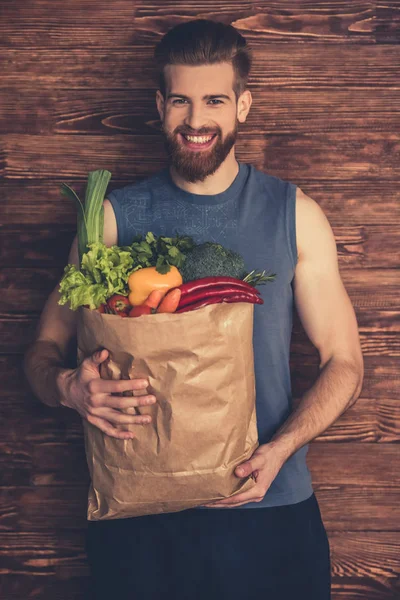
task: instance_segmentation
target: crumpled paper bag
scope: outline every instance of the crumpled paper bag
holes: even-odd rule
[[[78,310],[78,365],[87,356],[104,347],[111,354],[100,370],[101,377],[108,379],[149,378],[148,393],[155,394],[157,402],[153,405],[127,409],[122,412],[152,416],[152,423],[143,425],[137,424],[118,426],[134,432],[136,437],[130,441],[110,437],[83,418],[86,457],[91,479],[88,497],[87,520],[101,520],[123,518],[167,512],[177,512],[249,490],[256,484],[252,476],[241,479],[234,474],[236,466],[248,459],[259,445],[256,419],[253,350],[253,303],[221,303],[184,313],[146,315],[134,318],[123,318],[84,308]]]

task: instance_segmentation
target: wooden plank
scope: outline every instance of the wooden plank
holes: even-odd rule
[[[213,4],[211,17],[207,6],[200,8],[196,2],[186,2],[179,6],[179,17],[176,16],[176,6],[169,2],[162,2],[162,11],[157,5],[161,3],[132,4],[129,0],[119,0],[111,5],[103,0],[93,3],[87,0],[84,4],[70,0],[67,6],[60,6],[55,15],[49,1],[27,0],[22,7],[11,4],[7,7],[7,24],[2,27],[3,45],[10,47],[39,46],[45,45],[50,48],[68,47],[103,46],[106,39],[111,47],[132,45],[132,39],[150,39],[155,42],[157,37],[181,20],[203,17],[230,22],[248,38],[256,35],[266,43],[276,41],[294,40],[312,42],[334,43],[340,41],[348,43],[373,43],[375,39],[375,11],[371,3],[360,2],[353,7],[338,0],[331,0],[328,7],[322,2],[302,2],[300,7],[297,2],[281,3],[271,2],[254,5],[242,1],[232,0],[229,4],[229,10]],[[89,29],[86,24],[92,21],[94,10],[96,15],[95,23]],[[390,18],[390,14],[381,14],[381,20]]]
[[[23,442],[17,442],[5,443],[1,441],[0,444],[0,486],[18,485],[23,486],[29,485],[32,472],[32,448],[29,443]]]
[[[0,592],[3,598],[10,600],[19,600],[23,599],[28,600],[40,598],[40,600],[95,600],[93,593],[93,586],[89,575],[75,577],[73,572],[66,578],[55,575],[46,575],[46,577],[39,577],[34,574],[30,575],[23,575],[19,573],[11,575],[2,575],[2,579],[0,585]],[[68,562],[66,562],[62,570],[68,572]]]
[[[45,581],[49,584],[52,576],[59,579],[68,579],[74,577],[82,578],[90,576],[84,547],[85,543],[86,528],[78,530],[61,532],[51,529],[43,531],[4,532],[0,544],[0,558],[2,575],[37,576],[45,576]]]
[[[400,487],[400,473],[398,467],[398,461],[400,457],[400,446],[396,444],[369,444],[357,445],[353,443],[339,443],[333,444],[321,442],[310,444],[307,461],[312,472],[314,486],[332,486],[355,486],[377,488],[382,494],[384,490]]]
[[[137,89],[127,94],[126,90],[107,90],[100,94],[96,89],[57,90],[37,87],[33,84],[32,89],[26,88],[22,89],[17,85],[10,86],[7,92],[7,101],[0,106],[0,128],[4,134],[96,134],[106,136],[113,136],[119,133],[146,135],[159,133],[161,124],[156,107],[154,89]],[[270,133],[275,134],[314,133],[338,131],[358,131],[368,134],[372,131],[397,131],[400,126],[399,88],[395,87],[358,88],[300,87],[281,88],[275,85],[268,87],[268,98],[265,97],[265,86],[248,82],[253,98],[253,103],[246,122],[240,125],[240,136],[245,137],[250,134]]]
[[[398,400],[398,392],[400,387],[399,364],[398,358],[383,357],[365,357],[364,362],[365,372],[362,391],[362,398],[366,398],[375,399],[380,397],[392,400]],[[301,355],[297,357],[290,355],[291,378],[293,398],[299,398],[313,385],[319,374],[319,370],[318,366],[319,362],[317,354],[313,359],[306,355]]]
[[[376,18],[375,35],[377,43],[392,44],[398,44],[400,41],[400,8],[398,4],[398,0],[389,0],[382,2],[378,2],[376,6]]]
[[[63,268],[67,264],[69,251],[76,232],[75,224],[72,226],[66,226],[62,224],[51,228],[37,227],[26,227],[22,228],[8,227],[0,227],[0,256],[1,264],[7,264],[9,267],[14,266],[26,267],[33,266],[44,267],[46,266]],[[390,230],[388,234],[390,237]]]
[[[400,224],[400,196],[398,181],[368,181],[367,187],[364,181],[338,180],[309,180],[300,175],[296,180],[288,172],[288,178],[319,204],[327,216],[332,226],[342,227],[344,223],[378,226]],[[2,182],[2,200],[0,204],[0,224],[6,227],[37,226],[47,227],[58,226],[74,229],[76,224],[76,210],[74,205],[59,194],[60,183],[51,180],[9,179]],[[125,179],[113,176],[106,193],[140,181],[146,177],[140,173]],[[73,180],[68,178],[67,182],[83,197],[87,180],[77,179]],[[272,175],[278,175],[268,167],[261,170]]]
[[[67,226],[60,224],[50,228],[33,226],[15,227],[0,226],[0,262],[10,267],[64,267],[67,261],[70,247],[76,230],[75,225]],[[400,268],[400,249],[398,251],[399,225],[376,225],[360,224],[350,224],[346,218],[347,225],[331,225],[336,241],[339,264],[341,268],[351,268],[360,266],[366,268]]]
[[[332,600],[357,600],[361,598],[365,600],[398,600],[400,591],[399,580],[400,563],[399,540],[398,533],[373,533],[369,532],[349,533],[340,532],[334,534],[329,532],[329,539],[331,550],[332,576]]]
[[[153,56],[154,44],[131,43],[128,47],[86,48],[53,48],[50,53],[47,48],[0,48],[0,61],[2,76],[0,83],[2,89],[17,85],[21,90],[26,86],[31,88],[33,79],[38,88],[47,87],[53,89],[61,88],[74,89],[79,88],[104,89],[154,89],[157,84]],[[400,51],[396,45],[384,45],[364,44],[361,53],[359,44],[318,44],[318,52],[314,43],[301,44],[297,41],[283,42],[274,40],[266,49],[265,40],[254,35],[251,39],[254,58],[251,80],[253,84],[263,85],[267,99],[269,85],[327,87],[393,87],[397,75]],[[168,23],[161,21],[162,27],[168,27]]]
[[[391,180],[400,178],[400,135],[395,133],[370,132],[367,136],[357,132],[334,132],[325,134],[273,135],[249,135],[244,139],[238,139],[237,148],[238,160],[252,164],[261,171],[267,164],[269,171],[284,179],[296,180],[300,175],[313,180],[326,179],[364,179],[364,186],[370,180]],[[2,170],[4,177],[27,179],[47,178],[67,181],[75,177],[86,177],[88,171],[104,167],[117,177],[141,174],[147,176],[163,167],[165,163],[164,141],[161,136],[148,135],[138,136],[122,135],[106,136],[86,135],[84,148],[80,136],[58,135],[51,136],[8,134],[2,140],[4,162]]]
[[[47,406],[34,396],[32,392],[22,393],[10,389],[0,397],[0,439],[5,443],[9,444],[15,442],[20,443],[21,439],[27,443],[50,442],[81,443],[83,439],[83,430],[82,419],[77,411],[63,407],[56,409]]]
[[[392,480],[392,475],[396,469],[394,465],[398,463],[400,452],[397,444],[366,444],[357,447],[354,443],[341,443],[335,444],[312,442],[309,447],[307,460],[312,476],[314,490],[319,501],[324,525],[330,531],[355,531],[376,530],[399,531],[400,520],[398,476]],[[393,462],[392,470],[387,463]]]
[[[85,527],[87,522],[87,509],[88,485],[83,486],[41,487],[10,487],[0,488],[0,523],[2,531],[36,531],[54,529],[60,532],[65,530],[72,531],[79,530]]]
[[[319,503],[323,522],[328,532],[365,531],[400,531],[400,518],[399,504],[400,488],[381,489],[376,487],[357,485],[343,485],[332,483],[328,486],[312,484]]]
[[[80,487],[84,484],[89,485],[90,479],[87,464],[83,440],[79,440],[74,442],[59,442],[35,443],[32,448],[32,483],[36,486],[65,486],[76,485]]]
[[[9,269],[0,270],[0,287],[2,291],[2,310],[12,313],[21,313],[21,301],[23,302],[25,314],[41,311],[48,296],[57,284],[62,275],[62,268],[43,268],[37,269],[21,268]]]

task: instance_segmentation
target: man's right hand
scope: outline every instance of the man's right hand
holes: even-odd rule
[[[121,439],[128,439],[136,437],[132,431],[119,429],[114,425],[133,424],[145,424],[151,422],[151,415],[133,415],[121,413],[119,409],[126,409],[135,410],[131,407],[144,406],[153,404],[157,401],[154,395],[143,395],[149,384],[148,379],[112,380],[108,380],[100,378],[99,365],[107,359],[109,352],[104,349],[84,359],[77,369],[62,369],[57,378],[57,385],[60,395],[62,405],[74,409],[84,418],[109,436]],[[131,390],[137,396],[116,396],[112,394]]]

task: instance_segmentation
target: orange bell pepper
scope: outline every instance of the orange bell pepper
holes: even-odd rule
[[[180,286],[183,282],[181,274],[175,266],[171,266],[169,272],[162,274],[157,271],[155,267],[146,267],[133,272],[128,279],[128,286],[130,290],[128,298],[131,305],[136,306],[143,304],[153,290],[159,290],[165,293],[171,288]]]

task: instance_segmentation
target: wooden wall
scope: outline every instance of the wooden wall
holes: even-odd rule
[[[297,0],[281,2],[202,2],[152,2],[121,0],[65,0],[59,4],[49,0],[2,1],[0,8],[1,101],[0,106],[1,231],[0,388],[0,546],[1,600],[90,598],[84,542],[88,477],[79,415],[68,409],[50,409],[34,398],[22,376],[21,357],[32,335],[43,303],[62,272],[74,233],[75,209],[58,191],[62,180],[83,192],[88,171],[103,168],[112,171],[111,189],[140,180],[167,164],[162,139],[158,131],[152,56],[153,46],[172,25],[198,16],[231,23],[250,40],[256,55],[250,86],[255,101],[237,143],[237,158],[279,177],[293,181],[320,204],[329,219],[336,238],[342,277],[356,311],[365,363],[364,389],[356,405],[310,446],[309,466],[332,548],[333,600],[393,600],[400,597],[399,443],[400,439],[399,377],[400,331],[399,270],[400,182],[399,1],[357,2]],[[296,314],[291,353],[294,394],[297,398],[312,385],[318,372],[318,356],[301,327]]]

